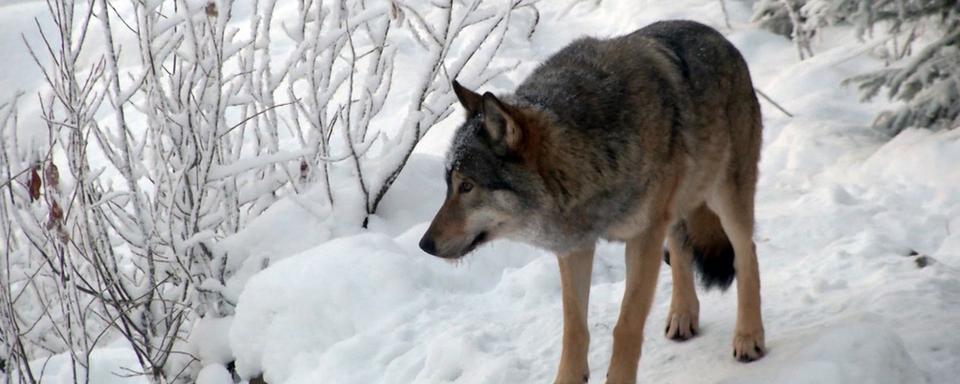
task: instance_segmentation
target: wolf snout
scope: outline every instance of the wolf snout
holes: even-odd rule
[[[437,251],[436,244],[432,237],[428,233],[423,236],[419,243],[419,247],[425,252],[429,254],[434,256],[438,256]]]

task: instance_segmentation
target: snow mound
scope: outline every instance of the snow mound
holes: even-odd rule
[[[320,375],[324,382],[372,382],[370,375],[378,368],[359,365],[356,370],[344,368],[374,359],[386,363],[393,359],[403,360],[401,353],[426,339],[421,334],[431,329],[431,324],[449,316],[452,308],[437,300],[449,301],[466,294],[487,291],[497,282],[504,269],[530,262],[530,257],[517,257],[512,260],[490,254],[491,246],[480,252],[488,254],[466,262],[459,268],[411,249],[411,239],[425,228],[419,225],[408,234],[402,234],[397,241],[384,235],[371,233],[333,240],[309,251],[281,261],[253,277],[243,291],[230,332],[230,344],[237,358],[237,371],[243,377],[252,377],[264,371],[267,382],[317,382],[313,379],[291,380],[292,373],[320,370],[309,375]],[[469,349],[473,340],[459,339],[454,332],[423,345],[428,351],[417,364],[445,364],[442,356],[451,356],[442,346],[444,337],[452,338],[452,344]],[[517,244],[495,249],[529,249]],[[347,375],[334,380],[328,377],[335,372]],[[449,371],[457,368],[439,367],[437,371]],[[435,316],[427,312],[443,309]],[[463,349],[453,356],[463,356]],[[405,323],[410,329],[398,328]]]
[[[147,377],[137,374],[135,370],[139,367],[136,356],[132,349],[121,343],[115,343],[111,345],[93,349],[89,357],[89,370],[85,370],[82,366],[77,366],[75,373],[70,358],[66,353],[55,354],[48,359],[39,359],[31,362],[32,372],[43,373],[36,378],[44,383],[57,384],[70,384],[86,382],[100,384],[147,384],[151,382]],[[0,379],[9,379],[9,382],[19,382],[15,372],[11,377],[0,377]]]
[[[228,370],[223,365],[217,364],[206,365],[199,373],[196,380],[196,384],[233,384],[234,382],[232,377]]]
[[[822,333],[792,341],[774,350],[760,369],[745,371],[750,373],[724,379],[721,384],[766,384],[770,383],[789,384],[851,383],[870,384],[881,384],[924,383],[928,381],[906,350],[900,337],[889,328],[876,321],[854,321],[849,323],[830,326]]]

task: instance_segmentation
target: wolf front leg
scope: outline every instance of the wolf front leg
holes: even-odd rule
[[[665,234],[666,223],[656,223],[639,235],[627,241],[625,254],[626,268],[626,285],[618,321],[613,334],[613,352],[607,376],[607,384],[628,384],[636,382],[637,367],[640,359],[644,327],[654,296],[661,259],[661,247]]]
[[[589,332],[587,321],[589,295],[594,253],[594,246],[557,256],[561,276],[563,313],[564,319],[562,349],[559,367],[555,382],[559,384],[586,383],[589,375],[588,359],[589,339]]]

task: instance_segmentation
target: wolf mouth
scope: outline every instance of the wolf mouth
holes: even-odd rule
[[[488,233],[485,231],[477,235],[471,243],[464,250],[461,255],[461,257],[466,255],[473,251],[477,247],[483,243],[488,239]]]

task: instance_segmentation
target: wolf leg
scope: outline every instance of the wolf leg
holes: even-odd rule
[[[636,382],[637,367],[640,359],[644,325],[654,296],[661,259],[661,247],[665,233],[666,223],[656,223],[639,235],[626,242],[626,285],[618,322],[613,333],[613,352],[607,376],[607,384],[627,384]]]
[[[594,254],[594,246],[585,249],[558,256],[558,262],[561,276],[563,312],[564,319],[562,353],[555,383],[559,384],[578,383],[586,383],[589,375],[588,361],[589,339],[589,331],[587,323],[590,284]]]
[[[764,328],[762,324],[759,269],[754,244],[752,240],[754,215],[753,204],[753,190],[731,183],[721,189],[714,200],[707,203],[719,216],[723,228],[732,243],[735,255],[734,264],[736,275],[738,308],[733,345],[733,355],[738,361],[747,362],[762,358],[765,352]]]
[[[699,313],[699,303],[695,288],[692,266],[693,256],[690,247],[685,246],[681,235],[674,230],[670,232],[667,239],[670,256],[672,279],[672,297],[670,310],[664,335],[669,339],[677,341],[683,341],[696,336],[699,331],[698,319]]]

